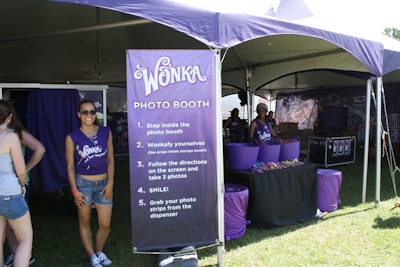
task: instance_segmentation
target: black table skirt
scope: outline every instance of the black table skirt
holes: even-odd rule
[[[310,163],[301,166],[277,170],[272,170],[261,173],[252,173],[248,171],[244,171],[228,170],[225,174],[225,182],[236,183],[246,185],[249,189],[249,199],[247,213],[247,219],[250,220],[250,226],[261,227],[281,226],[305,222],[314,218],[317,210],[317,165]]]

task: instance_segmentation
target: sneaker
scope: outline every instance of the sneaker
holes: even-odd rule
[[[15,256],[14,252],[13,254],[12,252],[9,256],[8,255],[4,263],[4,267],[12,267],[13,265],[14,260]]]
[[[108,265],[112,264],[112,261],[101,251],[99,252],[96,253],[96,254],[98,258],[101,262],[104,265]]]
[[[16,254],[12,253],[6,258],[4,265],[4,267],[12,267],[14,262],[15,255]],[[30,265],[35,262],[35,259],[32,255],[30,258],[29,265]]]
[[[103,264],[102,266],[100,259],[95,255],[97,254],[93,254],[90,258],[90,262],[92,267],[103,267]]]
[[[32,256],[30,257],[29,266],[35,262],[35,258]]]

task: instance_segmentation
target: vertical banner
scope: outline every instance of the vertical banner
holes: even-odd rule
[[[127,78],[128,120],[130,163],[132,236],[134,251],[141,251],[192,245],[217,243],[218,238],[217,175],[216,148],[216,117],[216,96],[215,59],[214,52],[209,50],[127,50]]]

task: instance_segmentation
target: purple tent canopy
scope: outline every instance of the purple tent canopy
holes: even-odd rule
[[[273,18],[249,15],[245,14],[236,14],[210,11],[193,7],[188,4],[183,4],[172,1],[164,0],[147,0],[137,1],[123,0],[119,1],[101,0],[55,0],[58,1],[100,7],[117,11],[141,17],[167,26],[184,33],[194,38],[211,47],[218,48],[229,48],[244,42],[252,40],[261,37],[277,35],[296,35],[313,37],[325,40],[340,47],[347,51],[355,57],[367,67],[371,73],[377,76],[381,76],[383,69],[383,45],[377,42],[335,33],[315,28],[304,26]]]

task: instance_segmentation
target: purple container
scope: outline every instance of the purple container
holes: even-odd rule
[[[260,144],[260,148],[258,156],[258,161],[261,162],[267,163],[268,162],[278,162],[279,160],[280,153],[281,147],[281,143],[274,141],[267,141],[266,143]]]
[[[281,148],[280,152],[279,161],[281,161],[299,159],[300,155],[300,140],[298,139],[295,139],[291,140],[283,140],[283,143],[281,144]]]
[[[229,183],[225,183],[224,206],[224,210],[225,240],[232,240],[244,236],[248,222],[246,219],[246,216],[248,204],[248,198],[249,192],[247,187],[243,185]]]
[[[330,212],[337,210],[340,203],[340,198],[339,198],[342,179],[342,172],[337,170],[325,169],[318,169],[317,174],[317,201],[319,210],[323,212],[325,211]]]
[[[252,167],[257,161],[259,150],[259,144],[243,143],[228,143],[227,148],[229,163],[231,169],[242,170],[248,170],[252,168]]]

